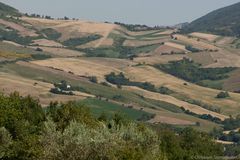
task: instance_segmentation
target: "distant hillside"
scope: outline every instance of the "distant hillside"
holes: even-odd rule
[[[192,22],[187,26],[184,29],[183,27],[183,32],[187,33],[192,32],[208,32],[221,35],[228,36],[240,36],[240,2],[233,5],[216,10]]]
[[[180,23],[173,26],[174,28],[181,29],[186,26],[190,24],[187,22],[183,22],[185,23]]]
[[[21,16],[21,15],[18,10],[12,7],[0,2],[0,14],[1,16],[8,15],[17,16]]]

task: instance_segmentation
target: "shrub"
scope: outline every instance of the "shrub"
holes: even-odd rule
[[[71,91],[65,91],[58,88],[52,88],[51,87],[50,92],[56,94],[69,95],[73,95],[75,94]]]
[[[97,77],[95,76],[91,76],[90,78],[89,76],[89,80],[94,83],[98,83]]]
[[[100,121],[92,116],[90,110],[86,107],[74,102],[69,102],[65,104],[59,104],[55,102],[50,103],[49,107],[43,109],[41,105],[35,100],[30,97],[21,97],[17,92],[8,96],[0,95],[0,159],[22,159],[26,160],[37,159],[63,159],[67,160],[78,159],[101,159],[108,160],[117,159],[136,160],[149,159],[154,160],[177,159],[192,159],[192,157],[198,155],[212,157],[222,155],[222,146],[213,142],[212,138],[205,133],[201,133],[189,128],[183,130],[177,134],[169,129],[161,129],[158,133],[143,123],[137,123],[127,120],[122,114],[115,114],[110,120],[103,116]],[[146,115],[141,118],[151,118]]]
[[[62,34],[51,28],[48,28],[41,30],[42,33],[46,35],[48,39],[52,40],[56,40],[60,38]]]
[[[230,96],[228,92],[219,92],[221,93],[217,94],[216,98],[223,99],[221,98],[226,98],[230,97]]]
[[[118,75],[113,72],[109,73],[111,74],[105,76],[107,81],[113,84],[120,85],[127,85],[129,83],[129,79],[126,78],[122,72],[118,74]]]
[[[103,36],[99,35],[90,35],[90,36],[78,38],[71,38],[63,42],[64,45],[67,46],[71,47],[75,47],[79,45],[85,44],[89,42],[94,41],[101,38]]]
[[[201,65],[197,64],[190,60],[185,58],[185,59],[178,61],[172,61],[167,64],[163,64],[155,65],[155,67],[163,71],[190,82],[197,83],[203,80],[221,80],[229,77],[228,76],[227,74],[232,71],[236,69],[232,67],[216,68],[201,68]]]
[[[47,59],[52,58],[52,56],[45,54],[32,54],[31,57],[35,60],[43,60]]]
[[[118,159],[144,159],[146,156],[150,159],[159,159],[163,156],[159,146],[160,142],[155,132],[147,128],[139,126],[140,125],[134,123],[130,123],[126,125],[118,125],[113,122],[111,123],[111,127],[109,130],[109,126],[105,124],[100,125],[96,128],[92,128],[87,125],[75,122],[70,122],[70,123],[63,132],[57,132],[55,123],[51,121],[47,121],[45,124],[45,128],[42,136],[40,141],[43,146],[43,153],[42,159],[63,159],[67,160],[74,159],[103,159],[107,160]]]
[[[162,86],[159,88],[159,93],[169,95],[175,92],[173,92],[173,91],[166,87]]]
[[[35,49],[35,51],[37,51],[42,52],[43,50],[42,49],[38,47],[38,48]]]
[[[0,28],[0,30],[1,40],[6,40],[15,42],[22,45],[27,45],[31,44],[33,39],[35,38],[31,37],[21,37],[18,33],[18,32],[14,30],[10,31],[6,31]]]
[[[234,119],[231,115],[230,118],[224,120],[223,125],[224,125],[224,129],[227,130],[232,130],[236,129],[240,127],[240,115],[239,115],[235,118]]]
[[[154,92],[156,92],[155,86],[152,84],[148,82],[143,82],[145,83],[139,82],[133,82],[126,78],[122,72],[117,75],[114,72],[110,73],[111,74],[105,76],[107,81],[113,84],[115,84],[119,87],[121,88],[122,85],[136,86],[141,88],[147,90]]]
[[[110,85],[106,82],[101,82],[100,84],[104,86],[111,87],[111,85]]]
[[[186,48],[185,46],[186,50],[188,50],[194,53],[199,52],[200,52],[200,50],[191,46],[186,46]]]

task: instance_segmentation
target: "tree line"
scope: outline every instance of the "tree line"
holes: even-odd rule
[[[199,156],[206,156],[211,157],[223,155],[223,149],[222,145],[216,144],[209,135],[205,133],[201,133],[189,128],[184,129],[176,135],[172,130],[165,128],[153,128],[143,123],[127,120],[124,115],[115,113],[110,119],[103,115],[99,117],[93,117],[88,107],[84,106],[74,102],[69,102],[64,104],[54,103],[50,103],[47,108],[42,108],[38,101],[29,96],[25,97],[21,96],[16,92],[8,96],[0,95],[0,159],[41,159],[67,159],[74,159],[85,160],[94,159],[98,160],[103,159],[107,160],[118,159],[136,160],[143,159],[163,160],[167,159],[186,160]]]

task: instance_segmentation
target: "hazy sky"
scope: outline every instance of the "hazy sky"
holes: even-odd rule
[[[14,7],[25,13],[32,13],[45,14],[50,15],[54,17],[60,17],[67,16],[71,18],[77,18],[89,20],[102,21],[106,21],[115,22],[115,21],[134,24],[162,25],[171,25],[183,22],[189,22],[211,11],[240,1],[240,0],[0,0],[2,2],[9,4]]]

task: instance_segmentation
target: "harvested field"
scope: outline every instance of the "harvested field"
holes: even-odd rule
[[[117,27],[117,26],[113,24],[103,23],[92,22],[80,20],[51,20],[45,19],[33,18],[23,17],[22,20],[26,21],[34,26],[35,26],[42,29],[45,28],[50,28],[54,29],[59,32],[63,34],[62,35],[60,39],[62,41],[66,40],[70,38],[74,38],[86,36],[90,34],[98,34],[104,36],[102,37],[107,37],[109,33]]]
[[[215,63],[205,66],[209,68],[226,67],[240,67],[240,55],[230,52],[226,50],[221,49],[217,52],[210,52],[211,55],[215,62]]]
[[[88,43],[81,45],[80,45],[76,47],[82,49],[91,48],[96,48],[96,46],[98,46],[100,42],[101,39],[97,39],[99,40],[92,41]]]
[[[197,41],[197,40],[193,38],[189,38],[183,35],[177,34],[173,36],[178,39],[176,40],[179,41],[180,41],[187,44],[191,45],[196,48],[204,50],[204,49],[208,49],[215,50],[219,49],[219,48],[211,44],[203,42],[204,41]]]
[[[135,58],[134,57],[134,62],[149,64],[165,64],[171,61],[177,61],[182,59],[184,59],[182,58],[187,56],[183,54],[170,55],[166,55],[156,54],[155,52],[155,54],[148,56],[142,56]]]
[[[186,50],[181,50],[177,48],[171,46],[165,45],[161,45],[161,46],[157,48],[154,52],[155,53],[171,53],[172,52],[177,53],[181,53],[185,51]]]
[[[51,101],[68,102],[66,101],[76,100],[80,100],[85,98],[89,96],[80,93],[76,96],[58,95],[52,94],[48,91],[53,87],[53,85],[48,83],[37,81],[26,79],[19,76],[16,76],[0,72],[0,91],[6,93],[4,94],[9,94],[15,91],[19,92],[22,96],[25,96],[30,95],[35,98],[39,99],[41,104],[46,105],[48,105]]]
[[[110,58],[106,58],[94,57],[90,57],[84,58],[86,57],[80,57],[82,58],[77,58],[79,59],[92,62],[93,63],[102,65],[106,66],[110,66],[117,69],[121,69],[120,70],[133,65],[134,65],[138,64],[134,62],[129,60],[124,59]]]
[[[99,47],[108,47],[113,45],[114,41],[114,40],[110,38],[107,38],[105,39],[101,42]]]
[[[113,39],[109,38],[103,38],[93,41],[90,42],[79,46],[76,48],[83,48],[81,49],[90,48],[105,47],[111,47],[113,45],[114,41]]]
[[[220,45],[220,47],[223,45],[227,45],[231,44],[234,40],[236,38],[232,37],[220,37],[216,40],[216,44],[219,45]]]
[[[0,58],[11,59],[26,58],[30,58],[31,57],[30,54],[23,54],[11,52],[1,51],[0,49]]]
[[[190,34],[191,36],[206,40],[212,42],[218,38],[219,36],[211,34],[196,32],[194,32]]]
[[[216,124],[212,122],[194,117],[192,117],[192,116],[180,113],[175,113],[163,111],[158,110],[149,108],[144,108],[144,112],[145,111],[149,113],[156,114],[156,116],[152,119],[147,122],[149,122],[155,124],[162,123],[175,125],[186,126],[190,126],[194,128],[199,129],[206,132],[212,131],[213,128],[218,128],[220,127]],[[201,126],[200,128],[196,126],[196,122],[198,122],[202,125]],[[142,108],[134,106],[134,109],[140,110]]]
[[[187,53],[187,57],[191,59],[195,62],[202,65],[203,67],[211,64],[215,63],[215,61],[209,52],[200,52],[198,53]]]
[[[168,37],[164,38],[160,38],[156,40],[144,40],[146,41],[142,40],[127,40],[122,44],[125,46],[136,47],[150,45],[154,44],[158,44],[166,42],[171,39]]]
[[[152,119],[147,122],[149,122],[155,124],[160,123],[174,125],[195,125],[195,123],[190,121],[177,118],[157,115]]]
[[[240,69],[236,69],[238,70],[233,71],[232,75],[231,73],[230,76],[224,83],[223,87],[225,90],[232,91],[240,91]]]
[[[206,109],[202,108],[199,106],[187,103],[187,102],[182,101],[170,96],[152,92],[141,89],[137,87],[124,87],[124,89],[126,89],[130,91],[134,92],[147,98],[154,99],[154,100],[158,100],[170,103],[171,104],[173,104],[179,107],[179,108],[182,107],[186,109],[184,110],[188,110],[192,112],[200,115],[205,114],[209,114],[213,116],[213,117],[217,117],[223,120],[227,118],[227,116],[222,115],[215,112],[210,111]]]
[[[187,51],[184,45],[179,44],[171,42],[165,42],[167,43],[163,43],[167,46],[172,47],[177,49],[182,50],[186,52],[187,52]]]
[[[54,58],[52,59],[45,60],[39,61],[32,61],[33,64],[37,64],[43,66],[51,67],[56,68],[62,70],[66,72],[72,72],[77,75],[82,76],[88,77],[91,76],[96,76],[100,82],[105,81],[105,75],[106,75],[112,72],[121,72],[121,71],[113,67],[95,63],[87,60],[82,59],[64,58]]]
[[[63,45],[59,43],[52,40],[42,39],[36,39],[38,40],[34,40],[32,45],[44,46],[47,47],[63,47]]]
[[[167,31],[159,32],[153,35],[170,35],[175,31],[173,30],[165,30]]]
[[[136,32],[130,31],[122,27],[118,26],[118,28],[116,28],[115,32],[118,33],[124,32],[125,34],[131,37],[139,36],[152,34],[161,32],[161,30],[157,31],[158,30],[150,31],[142,31]]]
[[[52,75],[56,75],[52,77],[54,77],[54,79],[53,84],[54,82],[58,82],[64,79],[60,78],[62,79],[60,79],[55,76],[58,75],[60,77],[67,77],[69,79],[77,81],[89,81],[86,78],[80,77],[76,75],[66,72],[59,70],[58,70],[51,68],[38,65],[28,62],[20,61],[19,61],[15,64],[17,64],[17,66],[13,68],[14,71],[16,67],[20,66],[24,68],[30,68],[30,71],[28,69],[28,72],[33,72],[35,70],[37,70],[39,72],[44,72],[41,74],[43,74],[47,77],[48,74]],[[46,81],[47,80],[48,82],[49,77],[48,79],[44,79],[43,77],[39,76],[35,78],[37,79]]]
[[[176,92],[181,96],[190,97],[191,99],[198,100],[206,104],[207,104],[221,108],[222,114],[227,115],[225,116],[232,115],[236,115],[240,113],[240,109],[239,105],[240,101],[240,95],[238,94],[230,93],[231,98],[225,99],[218,99],[214,97],[221,91],[203,87],[193,84],[186,82],[185,81],[164,73],[152,67],[148,66],[139,66],[137,67],[128,67],[125,71],[124,69],[126,76],[132,80],[132,81],[149,82],[153,84],[158,87],[163,86],[165,86]],[[184,85],[185,82],[188,85]],[[143,74],[143,73],[147,73],[148,74]]]
[[[104,47],[108,47],[113,45],[114,41],[112,38],[108,38],[110,33],[110,32],[107,34],[103,35],[103,37],[97,40],[89,42],[89,43],[78,46],[78,48],[84,48],[82,49],[87,48],[91,48]]]
[[[18,31],[20,34],[20,35],[25,37],[26,36],[35,37],[39,35],[33,30],[28,29],[16,23],[3,20],[4,19],[0,19],[0,24],[2,24],[13,29]]]
[[[1,41],[4,43],[16,46],[17,47],[23,47],[23,46],[17,43],[10,41],[9,41],[3,40],[5,41]]]

